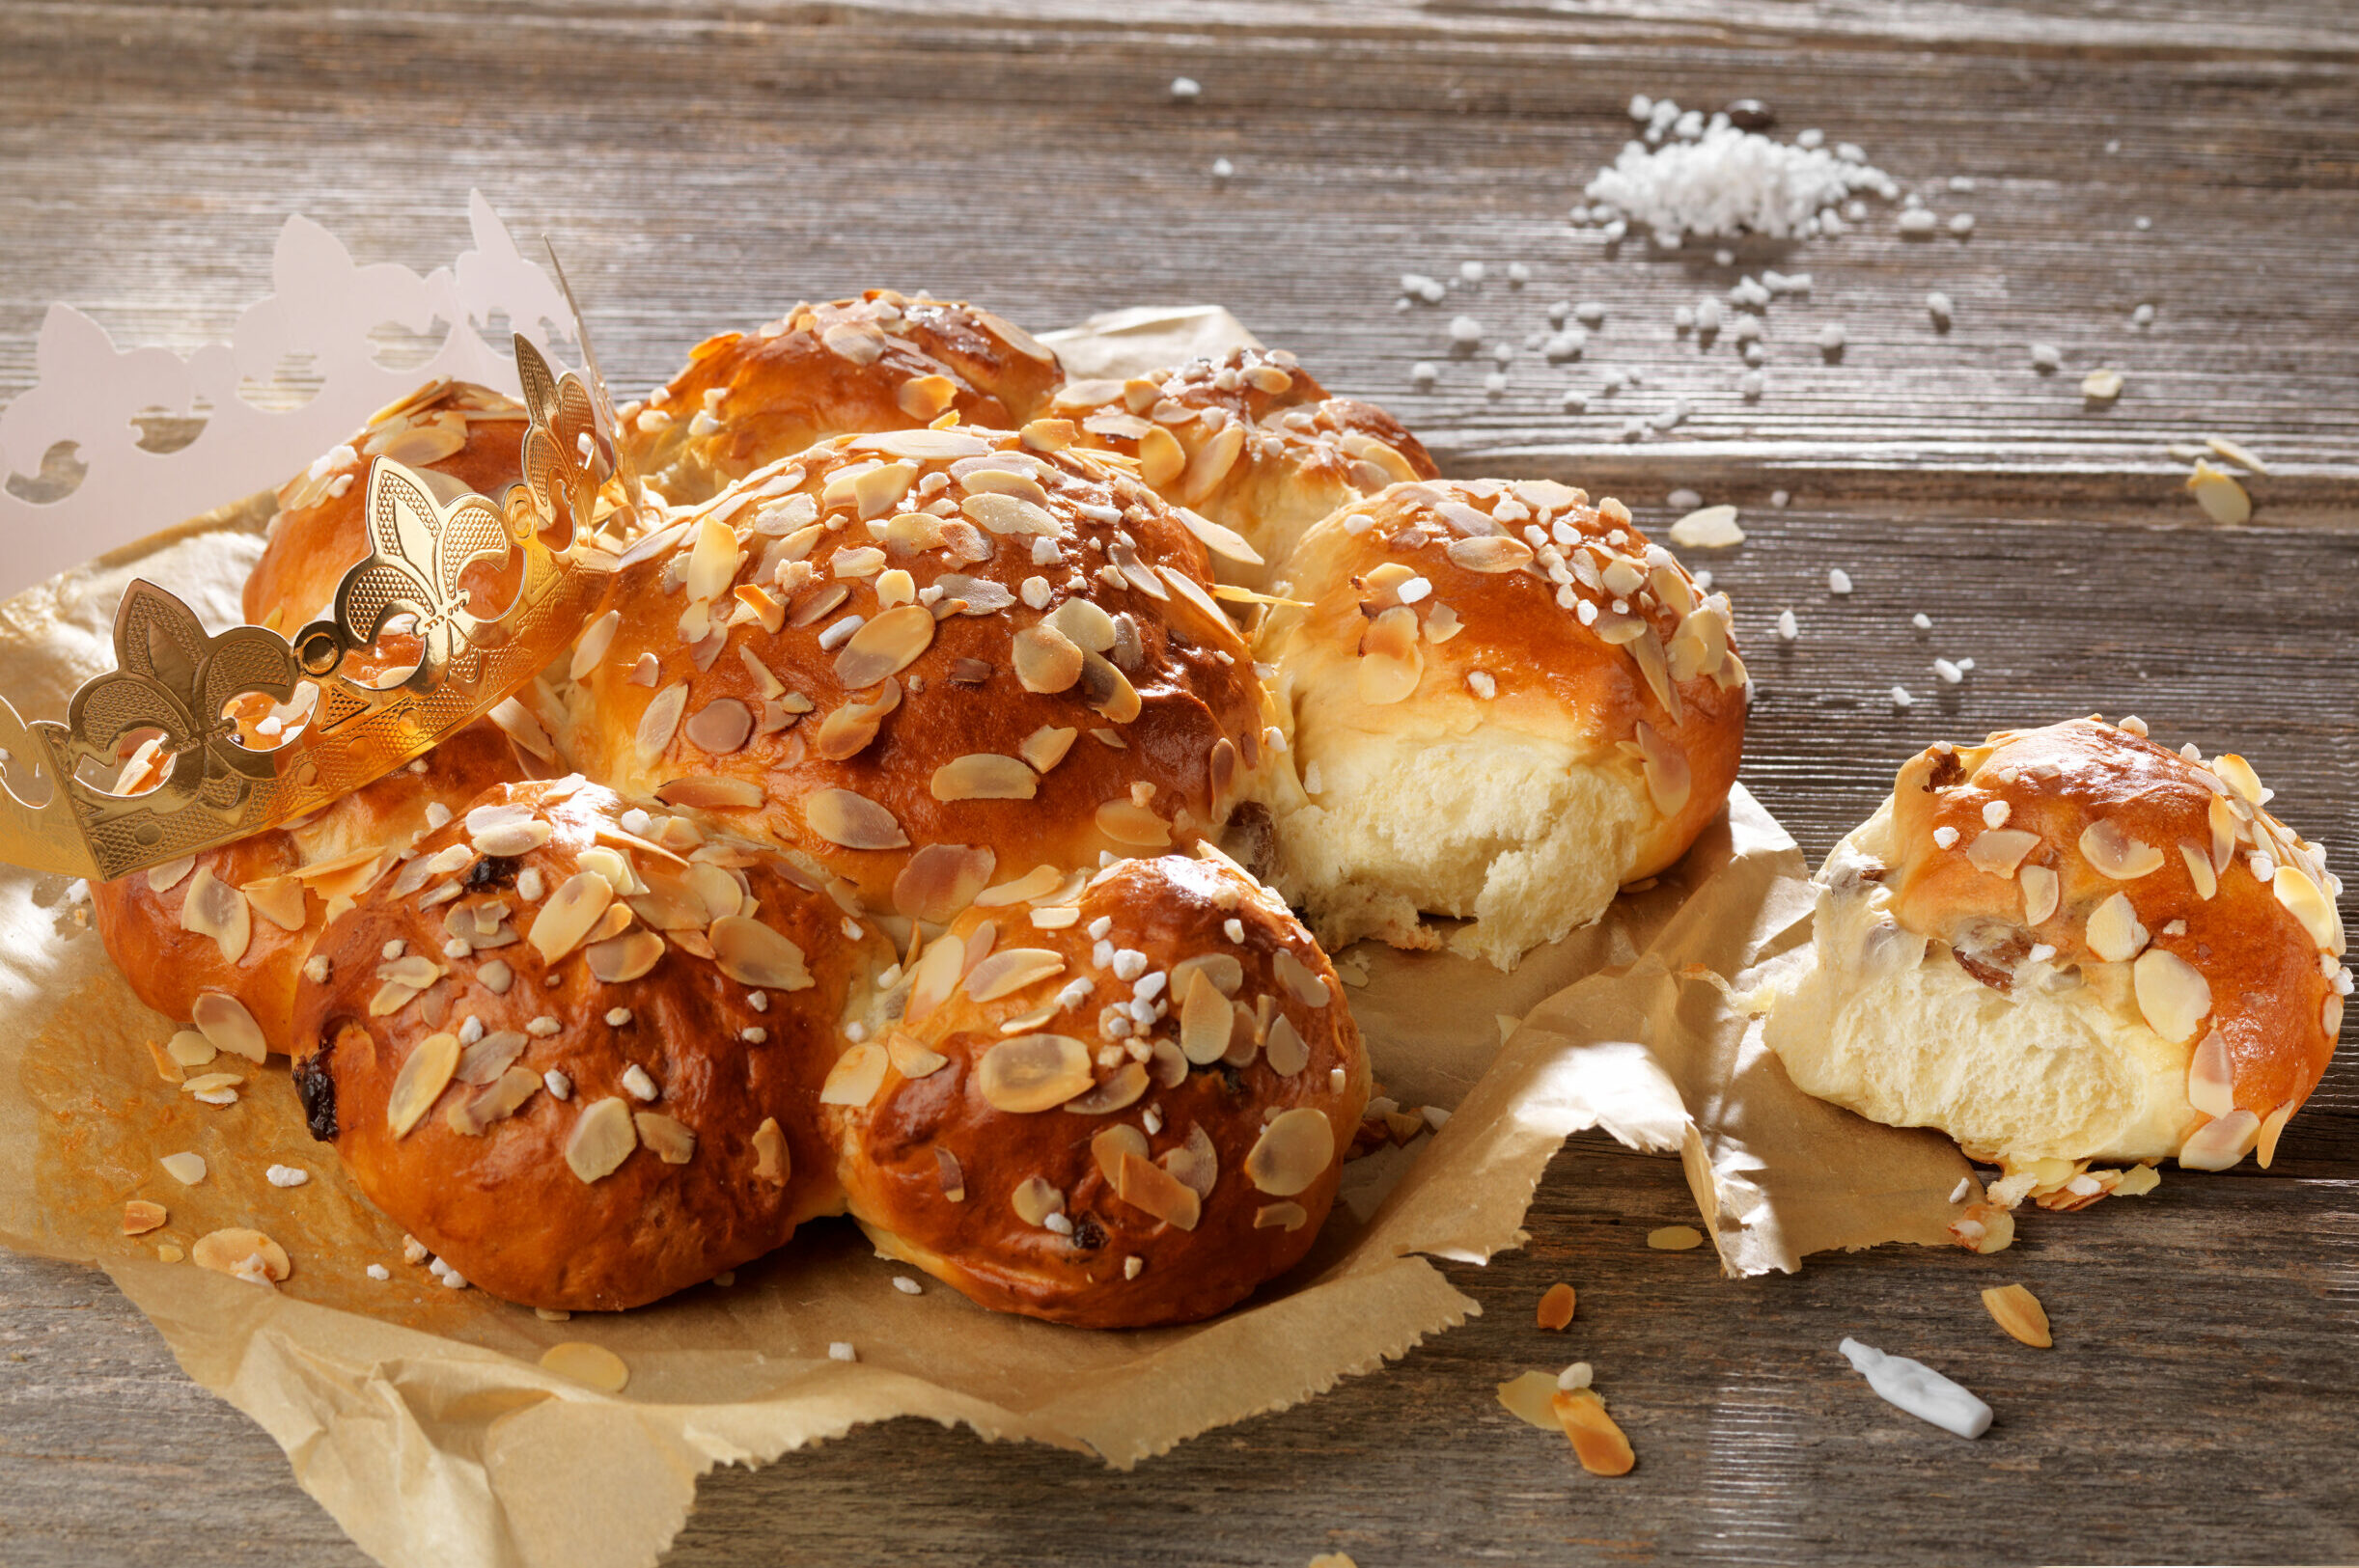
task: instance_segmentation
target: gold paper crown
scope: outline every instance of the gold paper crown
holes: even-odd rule
[[[290,639],[252,624],[210,635],[180,598],[141,579],[125,591],[113,625],[117,668],[86,682],[72,698],[67,723],[25,721],[0,697],[0,861],[102,880],[208,849],[297,818],[416,758],[528,684],[574,638],[610,580],[615,558],[591,544],[602,487],[617,481],[619,509],[635,521],[640,496],[585,334],[578,336],[591,384],[569,372],[561,377],[520,333],[513,345],[528,416],[519,481],[494,500],[379,455],[370,463],[365,495],[369,555],[342,577],[329,615]],[[315,707],[291,739],[270,751],[247,746],[228,705],[248,693],[289,705],[306,682],[317,688]],[[398,684],[375,688],[342,673],[347,661],[403,619],[421,646],[417,666]],[[521,560],[520,590],[497,617],[476,617],[460,576],[477,560],[505,558],[513,548]],[[94,783],[85,770],[122,770],[124,742],[141,732],[161,736],[151,755],[163,777],[136,795]]]

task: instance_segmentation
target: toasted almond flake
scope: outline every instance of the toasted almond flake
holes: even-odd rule
[[[2031,1291],[2019,1283],[1982,1289],[1981,1298],[1991,1317],[2004,1332],[2023,1344],[2037,1348],[2051,1348],[2053,1343],[2048,1319],[2041,1305]]]
[[[802,949],[789,938],[753,918],[729,913],[714,920],[708,933],[714,960],[725,976],[742,984],[792,992],[814,985]]]
[[[1558,1376],[1534,1370],[1496,1385],[1498,1400],[1510,1413],[1536,1428],[1552,1433],[1562,1431],[1562,1426],[1555,1417],[1551,1402],[1559,1389]]]
[[[902,429],[862,435],[848,443],[850,450],[878,452],[889,455],[925,461],[947,461],[985,455],[992,449],[979,437],[949,429]],[[903,384],[903,393],[913,386],[926,388],[925,396],[933,405],[924,416],[930,420],[942,412],[955,394],[955,384],[940,375],[928,375]]]
[[[146,1199],[130,1199],[125,1203],[121,1224],[122,1233],[126,1236],[145,1234],[160,1227],[168,1222],[167,1212],[163,1206]]]
[[[158,894],[168,891],[186,878],[194,870],[195,861],[194,856],[186,856],[147,868],[145,874],[147,884],[151,892]]]
[[[2298,867],[2288,863],[2277,866],[2271,885],[2278,901],[2293,914],[2311,939],[2322,951],[2338,955],[2343,949],[2342,933],[2335,906],[2317,882]]]
[[[666,1165],[686,1165],[693,1159],[696,1145],[696,1135],[681,1122],[665,1114],[642,1111],[633,1113],[632,1118],[638,1142]]]
[[[2199,897],[2206,901],[2215,896],[2218,885],[2216,875],[2206,847],[2189,840],[2182,840],[2179,847],[2189,873],[2192,884]]]
[[[1674,522],[1669,531],[1670,542],[1681,548],[1724,548],[1742,543],[1746,536],[1737,522],[1737,507],[1727,505],[1716,505],[1692,510]]]
[[[803,799],[806,825],[820,838],[841,847],[857,850],[883,850],[908,847],[909,839],[885,808],[854,792],[840,788],[815,790]]]
[[[931,611],[916,604],[904,604],[886,609],[862,623],[838,652],[835,664],[837,677],[846,689],[863,689],[898,673],[926,651],[932,642],[936,624]]]
[[[1538,1328],[1550,1331],[1562,1331],[1573,1320],[1576,1308],[1576,1292],[1570,1284],[1560,1281],[1549,1286],[1540,1299],[1537,1307],[1536,1320]]]
[[[921,1044],[906,1032],[896,1031],[885,1042],[886,1054],[894,1069],[905,1079],[916,1080],[930,1076],[948,1064],[947,1057]]]
[[[1012,662],[1020,685],[1027,691],[1048,695],[1071,689],[1082,674],[1083,651],[1058,629],[1043,622],[1018,632],[1013,641]]]
[[[2250,520],[2253,507],[2249,495],[2235,478],[2200,457],[2185,486],[2209,517],[2223,526],[2239,526]]]
[[[1229,1047],[1235,1021],[1231,1005],[1208,973],[1200,968],[1189,977],[1180,1003],[1180,1050],[1189,1062],[1204,1066],[1221,1059]]]
[[[1115,1187],[1118,1198],[1180,1230],[1193,1231],[1201,1216],[1202,1200],[1198,1194],[1168,1171],[1124,1148],[1119,1152]]]
[[[198,1154],[183,1151],[161,1157],[158,1163],[165,1171],[185,1186],[193,1186],[204,1181],[208,1172],[207,1162]]]
[[[597,668],[610,648],[620,624],[621,618],[619,610],[609,610],[595,619],[576,641],[569,668],[569,678],[579,681]]]
[[[971,1000],[979,1004],[996,1001],[1064,972],[1067,963],[1061,954],[1051,949],[1015,948],[997,950],[969,970],[963,982]]]
[[[458,1064],[460,1049],[457,1035],[440,1032],[420,1041],[403,1060],[388,1095],[386,1115],[388,1128],[397,1140],[404,1137],[418,1123],[451,1081]]]
[[[556,757],[555,746],[540,720],[518,698],[510,697],[494,706],[486,716],[527,754],[544,761]]]
[[[1283,1013],[1270,1022],[1267,1037],[1263,1050],[1265,1059],[1272,1069],[1284,1077],[1291,1077],[1303,1070],[1309,1062],[1309,1048],[1297,1029]]]
[[[990,848],[936,842],[920,848],[897,876],[892,890],[896,912],[935,924],[945,923],[975,901],[996,865],[996,855]]]
[[[574,949],[599,922],[613,902],[614,885],[593,871],[579,871],[562,883],[538,910],[526,937],[548,964],[556,964]]]
[[[611,1393],[620,1392],[627,1384],[629,1373],[627,1366],[619,1356],[601,1346],[580,1341],[564,1341],[551,1346],[540,1357],[540,1364],[545,1369],[575,1382]]]
[[[755,1178],[772,1186],[784,1187],[791,1171],[791,1153],[780,1125],[774,1117],[765,1117],[754,1133],[751,1142],[756,1154]]]
[[[1584,1388],[1568,1390],[1559,1389],[1551,1395],[1551,1408],[1572,1446],[1583,1469],[1590,1473],[1604,1476],[1625,1475],[1634,1468],[1635,1456],[1625,1435],[1606,1411],[1602,1398],[1592,1389]]]
[[[2128,1168],[2121,1173],[2121,1177],[2114,1190],[2114,1196],[2123,1197],[2139,1196],[2154,1190],[2160,1183],[2159,1173],[2152,1166],[2141,1165]]]
[[[981,753],[959,756],[934,770],[930,786],[935,799],[947,803],[974,800],[1031,800],[1037,794],[1038,775],[1020,759],[996,754]]]
[[[1155,1162],[1201,1197],[1208,1197],[1217,1180],[1219,1166],[1217,1150],[1201,1124],[1191,1126],[1180,1146],[1167,1151]]]
[[[1170,825],[1151,811],[1125,798],[1101,803],[1094,815],[1100,832],[1115,842],[1132,847],[1164,848],[1171,844]]]
[[[1273,970],[1282,984],[1306,1005],[1316,1008],[1327,1006],[1332,993],[1325,979],[1317,975],[1289,949],[1279,948],[1273,955]]]
[[[905,1020],[913,1024],[928,1016],[953,994],[965,971],[964,944],[945,936],[926,949],[913,969],[910,989],[903,1015]]]
[[[1069,598],[1059,605],[1041,623],[1052,627],[1086,653],[1105,653],[1114,646],[1119,637],[1119,629],[1113,618],[1101,607],[1085,598]]]
[[[291,1272],[291,1261],[283,1247],[264,1234],[255,1229],[232,1227],[213,1231],[198,1239],[190,1249],[191,1261],[213,1272],[237,1276],[249,1259],[259,1256],[270,1282],[284,1281]]]
[[[1041,899],[1054,891],[1065,878],[1055,867],[1043,864],[1013,881],[990,888],[976,895],[973,901],[978,907],[999,907]]]
[[[2118,399],[2124,387],[2124,379],[2119,371],[2100,368],[2087,372],[2081,384],[2081,393],[2085,399],[2095,402],[2110,402]]]
[[[1500,574],[1519,569],[1534,559],[1534,551],[1524,541],[1510,535],[1485,535],[1452,539],[1445,550],[1450,561],[1461,569],[1484,574]]]
[[[2266,465],[2251,451],[2234,440],[2218,436],[2206,436],[2205,445],[2213,453],[2244,467],[2256,475],[2267,476],[2270,472]]]
[[[1013,495],[986,492],[967,495],[960,503],[960,511],[966,518],[990,534],[1006,536],[1031,536],[1059,537],[1065,531],[1054,515],[1043,508]]]
[[[2250,1110],[2240,1109],[2208,1122],[2184,1141],[2178,1156],[2178,1164],[2186,1169],[2220,1170],[2234,1167],[2256,1145],[2261,1128],[2260,1117]]]
[[[2025,857],[2041,842],[2038,835],[2021,829],[1996,828],[1981,832],[1965,850],[1965,857],[1978,870],[2001,877],[2012,876]]]
[[[668,781],[657,786],[654,792],[658,799],[668,805],[702,810],[751,810],[763,805],[766,797],[761,785],[749,780],[705,775],[693,775]]]
[[[1044,725],[1026,737],[1019,747],[1019,753],[1024,762],[1038,773],[1044,775],[1055,767],[1067,754],[1079,731],[1075,729]]]
[[[306,917],[304,887],[300,880],[291,874],[261,879],[245,885],[242,890],[252,909],[283,931],[299,931],[304,927]]]
[[[684,683],[674,683],[656,694],[643,712],[636,728],[634,742],[636,756],[640,767],[649,766],[661,757],[671,745],[684,713],[688,693]]]
[[[1948,1228],[1958,1245],[1978,1253],[1990,1254],[2006,1250],[2012,1245],[2014,1231],[2013,1216],[2008,1208],[1995,1203],[1979,1203],[1968,1206]]]
[[[1705,1239],[1701,1231],[1692,1225],[1675,1224],[1651,1229],[1646,1239],[1649,1249],[1663,1251],[1684,1251],[1700,1247]]]
[[[1255,1229],[1277,1228],[1291,1231],[1301,1228],[1309,1220],[1308,1211],[1300,1204],[1288,1200],[1257,1207],[1253,1224]]]
[[[1357,669],[1357,690],[1361,701],[1370,705],[1388,705],[1402,701],[1415,691],[1423,675],[1424,660],[1418,641],[1418,624],[1415,611],[1402,605],[1381,611],[1363,634]]]
[[[2115,880],[2132,880],[2151,874],[2165,863],[2161,851],[2130,835],[2112,819],[2099,819],[2091,823],[2081,834],[2078,844],[2083,855],[2097,872]]]
[[[876,736],[884,719],[900,707],[903,691],[896,679],[888,675],[866,699],[853,698],[841,704],[824,718],[811,746],[819,756],[831,761],[846,760],[866,748]]]
[[[181,1086],[183,1091],[201,1099],[225,1089],[233,1088],[245,1083],[241,1075],[230,1072],[212,1072],[186,1079]]]
[[[637,1145],[637,1135],[629,1105],[620,1097],[606,1097],[584,1106],[567,1141],[565,1156],[569,1169],[584,1183],[595,1183],[620,1167]]]
[[[708,754],[718,756],[733,754],[743,748],[754,732],[753,711],[743,702],[734,698],[722,698],[707,703],[687,719],[682,730],[689,742]]]
[[[193,1023],[209,1044],[258,1063],[265,1061],[269,1050],[260,1026],[242,1003],[227,994],[209,992],[199,995],[192,1007]]]
[[[465,1046],[453,1075],[459,1082],[480,1087],[493,1083],[520,1057],[530,1038],[519,1031],[504,1030],[486,1033],[472,1044]]]
[[[2060,897],[2061,884],[2056,872],[2049,867],[2039,866],[2022,866],[2016,875],[2023,891],[2025,917],[2028,923],[2035,926],[2048,920],[2056,911]]]
[[[2107,962],[2123,962],[2133,958],[2145,945],[2147,933],[2137,920],[2133,907],[2125,894],[2115,893],[2099,903],[2089,915],[2085,936],[2088,947],[2100,959]]]
[[[727,524],[711,514],[700,520],[682,581],[689,601],[709,603],[729,591],[742,558],[736,536]]]
[[[1011,1207],[1025,1224],[1036,1226],[1045,1225],[1052,1216],[1062,1215],[1067,1204],[1064,1193],[1042,1178],[1035,1175],[1018,1184],[1011,1193]]]
[[[1084,651],[1080,685],[1085,703],[1116,724],[1126,724],[1137,718],[1143,707],[1143,701],[1127,677],[1118,667],[1100,654]]]
[[[1170,430],[1160,426],[1148,426],[1138,437],[1139,475],[1152,487],[1161,491],[1184,471],[1187,461],[1186,452]]]
[[[1685,807],[1692,791],[1692,773],[1684,751],[1642,719],[1633,728],[1640,754],[1642,769],[1651,801],[1663,817],[1677,817]]]
[[[251,939],[251,919],[245,894],[216,878],[209,866],[198,867],[183,898],[180,920],[180,928],[215,940],[225,963],[236,965],[244,957]]]
[[[2206,1034],[2190,1059],[2186,1092],[2189,1103],[2195,1110],[2214,1118],[2228,1115],[2235,1109],[2233,1062],[2225,1036],[2216,1027]]]
[[[622,983],[640,978],[652,969],[665,950],[664,939],[643,928],[589,946],[584,952],[585,963],[594,977],[606,983]]]
[[[1067,1112],[1079,1114],[1108,1114],[1125,1108],[1142,1098],[1151,1084],[1147,1068],[1137,1061],[1125,1061],[1113,1075],[1090,1091],[1067,1101],[1063,1107]]]
[[[502,1071],[490,1085],[473,1098],[454,1102],[444,1118],[450,1129],[463,1136],[481,1136],[487,1127],[510,1117],[545,1086],[541,1075],[524,1066],[511,1066]]]
[[[1045,1112],[1094,1087],[1089,1050],[1079,1039],[1053,1033],[1034,1033],[1000,1041],[984,1054],[976,1068],[976,1083],[985,1101],[1000,1112],[1014,1114]]]
[[[2262,1120],[2257,1136],[2257,1162],[2262,1169],[2268,1169],[2272,1165],[2277,1143],[2288,1119],[2296,1108],[2297,1102],[2290,1100],[2279,1106]],[[2138,1168],[2152,1175],[2151,1168]]]
[[[2204,1018],[2210,1012],[2212,1002],[2209,985],[2201,972],[2174,953],[2161,948],[2151,948],[2137,957],[2133,969],[2135,994],[2141,1012],[2151,1029],[2163,1038],[2176,1044],[2193,1038]]]
[[[1109,1186],[1119,1187],[1121,1159],[1125,1153],[1145,1162],[1148,1158],[1149,1144],[1143,1132],[1137,1127],[1124,1123],[1117,1123],[1103,1128],[1093,1135],[1090,1145],[1095,1162]]]
[[[1200,504],[1229,476],[1245,445],[1245,430],[1239,424],[1232,423],[1225,425],[1196,452],[1176,486],[1177,500],[1191,506]]]
[[[1332,1128],[1325,1114],[1316,1108],[1298,1107],[1283,1112],[1266,1125],[1243,1162],[1246,1174],[1256,1188],[1274,1197],[1292,1197],[1306,1190],[1330,1168],[1336,1153]]]

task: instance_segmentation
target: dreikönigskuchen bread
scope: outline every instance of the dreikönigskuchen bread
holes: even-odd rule
[[[626,450],[651,486],[672,505],[700,504],[747,474],[832,436],[927,426],[953,410],[965,423],[1005,429],[1023,426],[1063,377],[1055,355],[1021,329],[982,308],[872,289],[858,299],[798,307],[751,333],[724,333],[698,344],[684,370],[645,402],[621,409]]]
[[[1173,509],[1101,458],[1036,449],[1034,436],[954,427],[839,437],[755,475],[631,552],[573,661],[563,742],[578,767],[626,793],[706,810],[736,831],[803,852],[856,886],[867,908],[941,922],[988,882],[1186,842],[1217,830],[1235,804],[1263,792],[1272,714],[1241,636],[1207,595],[1204,550]]]
[[[1255,644],[1269,664],[1304,796],[1278,811],[1275,881],[1330,949],[1372,935],[1404,948],[1444,945],[1422,915],[1467,919],[1447,946],[1508,969],[1524,952],[1599,916],[1622,885],[1669,867],[1720,811],[1738,769],[1747,702],[1747,673],[1732,643],[1727,596],[1703,593],[1672,554],[1643,537],[1621,504],[1550,481],[1430,481],[1398,485],[1312,526],[1281,568],[1281,591],[1304,604],[1274,609]]]
[[[1901,768],[1891,797],[1831,853],[1821,870],[1811,964],[1777,995],[1766,1033],[1797,1086],[1882,1123],[1936,1127],[1957,1139],[1970,1157],[2006,1168],[1993,1198],[2011,1203],[2028,1192],[2050,1207],[2076,1207],[2115,1189],[2123,1171],[2088,1171],[2091,1162],[2151,1163],[2175,1155],[2182,1166],[2224,1169],[2257,1147],[2265,1167],[2287,1119],[2314,1088],[2331,1057],[2350,981],[2335,899],[2341,888],[2317,852],[2262,810],[2268,794],[2241,756],[2198,757],[2153,744],[2134,720],[2118,729],[2094,719],[1993,735],[1978,747],[1934,746]]]
[[[250,1020],[270,1054],[291,1054],[294,1047],[291,1017],[298,977],[327,922],[392,871],[399,855],[487,787],[528,779],[540,767],[491,723],[480,721],[450,736],[430,754],[287,826],[264,831],[221,847],[91,887],[96,924],[104,947],[142,1002],[179,1023],[196,1022],[216,1046],[237,1052],[244,1035],[238,1013]]]
[[[1192,1321],[1224,1309],[1301,1258],[1323,1223],[1371,1089],[1367,1063],[1338,979],[1318,946],[1274,894],[1208,848],[1206,857],[1127,860],[1023,901],[971,907],[928,946],[895,989],[906,998],[901,1023],[844,1056],[825,1090],[851,1211],[882,1250],[927,1270],[987,1307],[1092,1328]]]
[[[553,1308],[621,1308],[653,1300],[776,1249],[805,1218],[839,1211],[842,1199],[816,1096],[891,947],[773,855],[708,837],[681,818],[651,819],[606,789],[574,779],[497,787],[423,841],[402,876],[380,882],[322,935],[296,1004],[297,1083],[315,1137],[330,1141],[367,1197],[468,1280],[511,1301]]]
[[[1389,414],[1373,403],[1332,397],[1288,352],[1239,346],[1218,360],[1197,359],[1172,370],[1130,378],[1070,383],[1055,391],[1046,412],[1075,423],[1077,444],[1135,457],[1142,478],[1168,500],[1193,509],[1240,536],[1263,560],[1224,563],[1222,579],[1262,590],[1282,573],[1281,564],[1312,523],[1394,482],[1434,478],[1439,472],[1421,444]]]

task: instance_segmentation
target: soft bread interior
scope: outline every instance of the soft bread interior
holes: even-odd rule
[[[1957,1140],[1972,1157],[2020,1167],[2038,1159],[2133,1161],[2169,1157],[2200,1117],[2185,1097],[2189,1048],[2166,1042],[2147,1027],[2113,977],[2027,960],[2014,967],[2009,990],[1984,983],[1961,966],[1946,944],[1902,930],[1890,916],[1891,895],[1873,877],[1893,861],[1889,804],[1837,846],[1822,873],[1810,959],[1777,994],[1765,1035],[1798,1087],[1886,1125],[1936,1127]]]

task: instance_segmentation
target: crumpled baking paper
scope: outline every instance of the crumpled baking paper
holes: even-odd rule
[[[0,867],[0,1241],[34,1253],[97,1262],[157,1327],[188,1374],[252,1417],[282,1444],[297,1477],[367,1552],[395,1568],[630,1568],[652,1563],[683,1523],[700,1475],[719,1464],[765,1462],[863,1422],[912,1415],[1063,1446],[1124,1469],[1207,1429],[1296,1403],[1402,1353],[1478,1309],[1429,1259],[1480,1261],[1519,1243],[1530,1196],[1567,1135],[1596,1126],[1637,1147],[1680,1153],[1710,1236],[1734,1273],[1789,1268],[1820,1248],[1946,1240],[1950,1192],[1969,1169],[1945,1139],[1874,1126],[1795,1091],[1715,976],[1742,988],[1804,939],[1811,899],[1798,848],[1743,788],[1679,866],[1508,976],[1457,956],[1355,949],[1342,963],[1366,982],[1346,988],[1385,1093],[1453,1112],[1439,1132],[1349,1167],[1345,1199],[1304,1264],[1222,1318],[1180,1329],[1094,1333],[985,1312],[937,1283],[904,1296],[848,1222],[819,1222],[774,1256],[651,1308],[560,1322],[432,1280],[306,1131],[282,1062],[253,1072],[235,1106],[202,1107],[160,1079],[147,1048],[173,1029],[130,996],[64,879]],[[165,583],[215,626],[231,624],[269,502],[264,495],[74,570],[0,604],[0,685],[28,715],[61,713],[73,686],[106,664],[115,600],[134,573]],[[1168,312],[1170,336],[1138,322],[1059,344],[1096,373],[1118,374],[1223,343],[1225,312]],[[274,1290],[156,1256],[231,1224],[260,1228],[286,1247],[293,1276]],[[594,1390],[537,1364],[545,1348],[568,1339],[606,1346],[630,1369],[621,1393]],[[137,1196],[166,1206],[168,1225],[134,1239],[120,1234],[121,1204]],[[207,1158],[205,1181],[182,1188],[156,1162],[182,1149]],[[308,1169],[309,1184],[281,1190],[263,1174],[274,1163]]]

